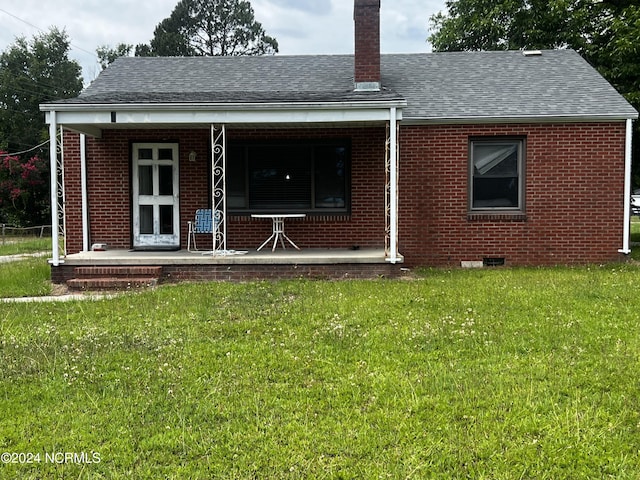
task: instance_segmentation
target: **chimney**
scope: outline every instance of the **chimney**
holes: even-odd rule
[[[354,9],[355,37],[354,81],[356,91],[379,91],[381,86],[380,63],[380,0],[355,0]]]

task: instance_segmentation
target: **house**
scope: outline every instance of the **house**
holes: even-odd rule
[[[380,54],[379,0],[355,0],[355,55],[167,58],[120,58],[76,98],[42,104],[51,136],[53,221],[64,237],[64,250],[54,245],[51,278],[61,283],[84,273],[112,274],[112,268],[156,268],[162,279],[321,275],[391,275],[416,266],[538,265],[613,262],[629,254],[631,126],[638,113],[580,56],[572,50],[394,54]],[[199,208],[211,208],[221,216],[216,231],[197,240],[210,254],[188,252],[188,222]],[[284,243],[256,251],[272,233],[273,223],[257,214],[300,216],[284,219],[287,234],[301,250]],[[94,245],[106,245],[106,251],[95,251]]]

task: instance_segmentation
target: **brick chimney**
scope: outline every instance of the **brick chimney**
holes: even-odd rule
[[[354,8],[355,40],[354,80],[356,91],[379,91],[381,86],[380,61],[380,0],[355,0]]]

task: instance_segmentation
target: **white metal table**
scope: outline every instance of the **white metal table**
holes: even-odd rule
[[[279,239],[283,249],[287,249],[284,242],[285,238],[295,249],[300,250],[300,248],[285,234],[284,225],[285,219],[290,218],[302,218],[306,217],[306,214],[286,214],[279,213],[275,214],[251,214],[252,218],[267,218],[272,219],[272,235],[266,240],[263,243],[256,251],[259,251],[273,239],[273,244],[272,251],[275,251]]]

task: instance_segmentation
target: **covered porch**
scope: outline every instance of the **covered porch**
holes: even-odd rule
[[[300,271],[301,266],[332,278],[354,270],[365,276],[390,274],[386,266],[404,262],[398,248],[398,160],[397,133],[403,101],[386,100],[351,104],[282,106],[257,113],[215,111],[200,111],[187,114],[185,105],[158,112],[155,105],[117,106],[125,112],[113,112],[114,105],[57,105],[46,111],[50,126],[52,169],[52,221],[64,242],[53,245],[52,278],[56,281],[69,278],[74,267],[80,265],[160,265],[173,276],[202,278],[198,272],[208,268],[214,278],[221,269],[233,266],[258,273],[256,266],[279,270],[282,277],[288,268]],[[238,199],[229,192],[229,135],[237,143],[263,141],[271,136],[290,142],[313,141],[314,145],[329,138],[346,138],[354,158],[349,160],[348,205],[336,203],[328,207],[345,206],[343,210],[307,210],[304,220],[291,222],[297,243],[301,238],[302,251],[293,249],[255,252],[257,238],[265,238],[267,223],[253,218],[274,211],[269,207],[247,205],[245,210],[238,210]],[[136,248],[142,217],[138,212],[142,204],[137,166],[142,163],[141,151],[153,142],[166,142],[168,137],[173,144],[175,159],[174,188],[169,199],[175,203],[170,231],[174,239],[173,249]],[[221,215],[218,228],[202,243],[212,254],[204,255],[186,251],[188,222],[197,208],[209,208]],[[105,183],[98,188],[92,180],[101,168]],[[92,245],[103,242],[108,245],[107,251],[93,252]],[[108,174],[112,171],[121,178],[109,184]],[[201,123],[205,118],[211,121],[225,119],[233,123]],[[233,249],[247,253],[232,255],[225,254]],[[363,264],[374,272],[363,273]],[[275,211],[283,212],[285,207],[276,205]],[[112,223],[104,227],[103,217]]]

